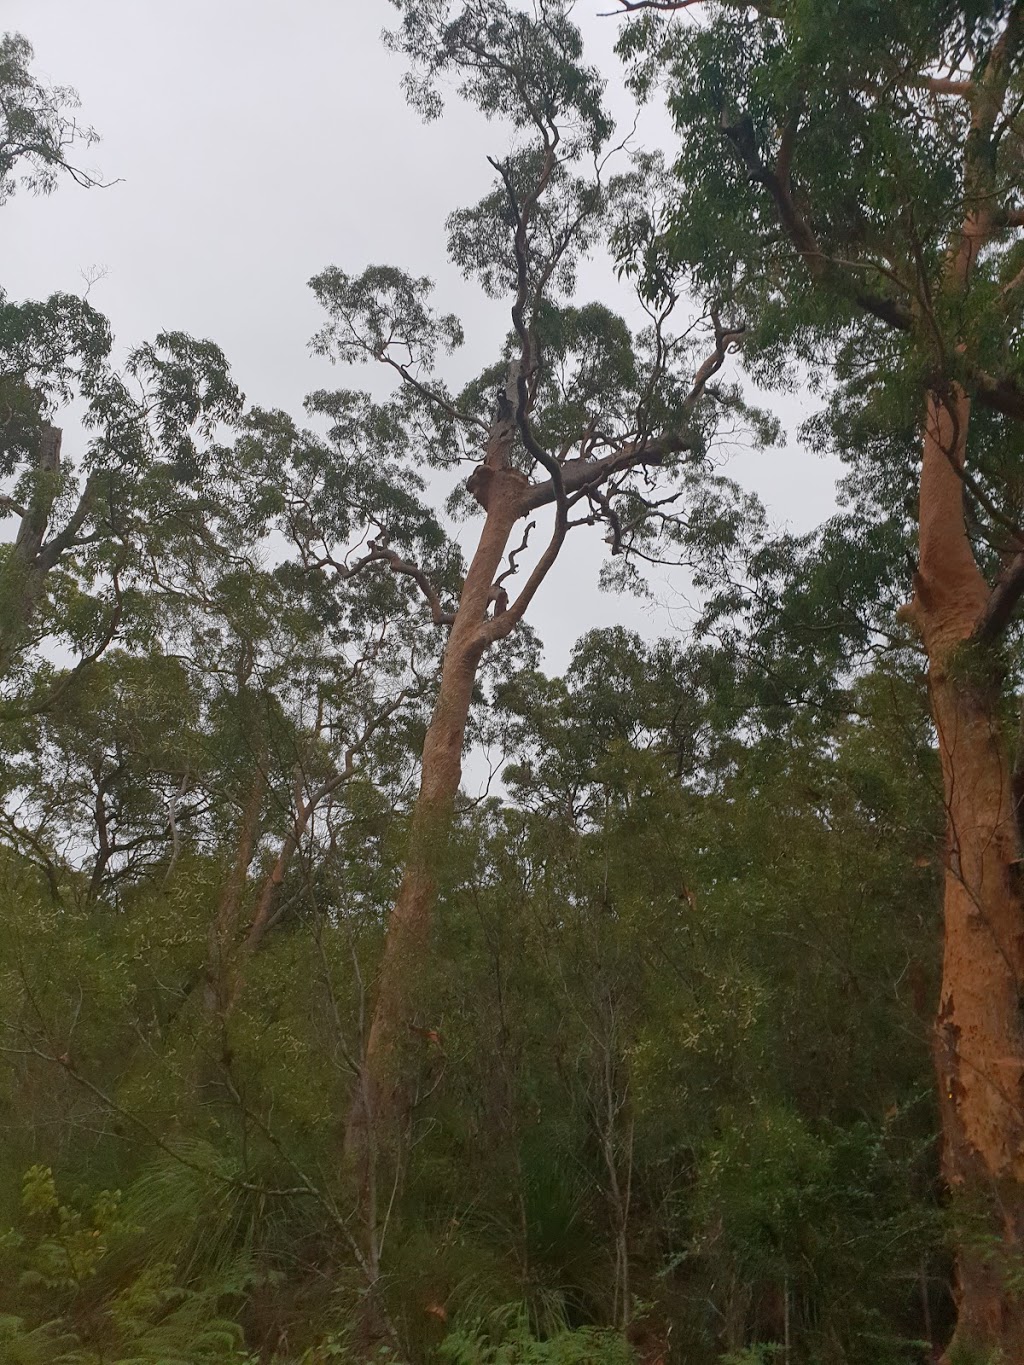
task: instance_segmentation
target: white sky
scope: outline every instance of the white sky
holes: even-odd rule
[[[250,402],[300,413],[303,396],[319,386],[369,386],[375,377],[363,369],[349,377],[309,354],[307,341],[323,320],[305,281],[329,263],[355,273],[370,263],[391,263],[438,280],[438,302],[464,319],[468,343],[451,370],[456,382],[488,364],[509,323],[506,310],[460,279],[444,259],[444,222],[451,209],[474,203],[491,184],[486,155],[504,152],[503,131],[453,100],[442,121],[424,128],[400,94],[401,60],[383,50],[378,34],[396,12],[383,0],[73,0],[6,0],[0,8],[3,29],[23,32],[36,48],[35,72],[52,82],[76,86],[82,98],[82,120],[101,132],[102,142],[86,154],[87,163],[120,184],[87,193],[68,185],[47,200],[18,195],[0,213],[3,286],[13,298],[44,296],[57,289],[82,292],[89,272],[105,270],[89,294],[126,346],[175,327],[221,344]],[[599,593],[595,587],[603,548],[600,533],[575,532],[529,616],[545,643],[547,668],[562,668],[573,640],[588,627],[621,621],[651,636],[685,627],[687,582],[679,573],[653,582],[661,607]],[[791,398],[783,410],[792,437],[786,450],[738,456],[727,472],[763,496],[776,521],[806,530],[832,511],[835,468],[797,447],[791,432],[805,409]],[[590,56],[617,85],[616,20],[599,17],[609,0],[578,0],[576,16],[592,46]],[[672,142],[665,117],[652,110],[641,125],[641,136]],[[604,295],[610,289],[608,268],[598,263],[581,280]],[[631,123],[628,101],[613,88],[612,107]]]

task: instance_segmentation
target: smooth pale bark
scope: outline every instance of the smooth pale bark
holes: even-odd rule
[[[487,510],[483,530],[465,581],[443,660],[439,692],[424,744],[420,790],[413,811],[406,864],[400,888],[390,916],[362,1072],[348,1120],[345,1149],[363,1166],[370,1146],[403,1121],[408,1099],[398,1058],[409,1031],[408,998],[419,969],[426,962],[433,909],[438,887],[438,864],[461,779],[464,738],[478,666],[490,639],[484,627],[492,592],[515,523],[522,515],[527,479],[520,471],[483,464],[470,483]]]
[[[557,558],[568,529],[569,498],[600,487],[614,475],[644,465],[655,468],[666,456],[688,448],[688,437],[676,431],[654,441],[627,442],[607,457],[560,463],[538,446],[523,415],[529,410],[528,378],[533,368],[533,344],[520,317],[526,286],[523,247],[517,236],[517,255],[521,268],[520,295],[512,315],[523,345],[519,360],[510,366],[505,392],[488,437],[485,456],[466,486],[487,514],[464,584],[443,658],[439,694],[424,745],[420,788],[413,811],[405,870],[388,923],[375,1001],[345,1128],[345,1156],[355,1178],[366,1237],[365,1261],[370,1277],[360,1335],[360,1352],[369,1355],[382,1338],[376,1292],[387,1211],[380,1218],[380,1204],[389,1205],[401,1174],[402,1148],[415,1098],[416,1060],[407,1056],[413,1039],[433,1034],[414,1019],[415,994],[429,959],[430,932],[455,799],[460,786],[465,732],[478,666],[487,647],[514,630]],[[516,599],[510,604],[502,583],[514,566],[499,574],[515,523],[540,507],[554,507],[552,534]],[[681,429],[740,333],[720,328],[716,322],[714,350],[696,372],[692,388],[678,410]],[[550,475],[536,484],[511,465],[512,448],[518,431],[530,457]],[[378,1201],[377,1182],[387,1163],[392,1184],[386,1201]],[[430,602],[436,621],[439,615],[436,597]]]
[[[486,514],[478,545],[468,570],[443,657],[438,696],[424,742],[420,787],[413,810],[404,873],[388,924],[369,1030],[365,1039],[360,1072],[350,1102],[344,1134],[344,1154],[356,1182],[358,1211],[364,1230],[363,1254],[367,1285],[356,1327],[356,1355],[368,1359],[384,1344],[396,1349],[393,1332],[378,1291],[382,1247],[391,1195],[400,1178],[404,1132],[414,1101],[415,1061],[406,1054],[413,1032],[412,1001],[428,959],[432,920],[454,804],[460,786],[465,733],[478,666],[495,633],[488,612],[495,599],[495,584],[514,525],[524,514],[528,477],[509,466],[516,425],[509,404],[490,431],[484,460],[467,484]],[[386,1171],[388,1178],[386,1198],[380,1198],[377,1184]],[[511,372],[507,390],[511,402],[518,366]]]
[[[986,1352],[1000,1350],[1006,1362],[1024,1360],[1024,1304],[1005,1282],[1024,1248],[1024,1042],[1021,1007],[1024,984],[1024,915],[1019,874],[1020,847],[1007,742],[1002,732],[999,682],[987,651],[971,644],[992,594],[975,560],[966,532],[961,478],[971,407],[961,389],[949,395],[929,397],[925,426],[920,494],[920,568],[907,614],[919,630],[927,652],[930,696],[940,751],[947,824],[944,888],[944,952],[941,997],[933,1039],[943,1130],[942,1170],[964,1222],[957,1255],[958,1326],[947,1360],[960,1348]]]

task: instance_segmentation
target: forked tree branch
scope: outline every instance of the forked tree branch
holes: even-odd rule
[[[313,567],[331,566],[343,579],[351,579],[376,562],[387,564],[395,573],[411,578],[417,585],[430,608],[434,624],[451,626],[454,622],[454,613],[444,609],[439,592],[423,569],[411,561],[405,560],[397,552],[387,548],[386,537],[382,536],[378,539],[369,541],[370,551],[350,565],[328,555],[316,560]]]
[[[568,507],[602,485],[615,474],[641,465],[653,467],[662,464],[666,458],[691,448],[693,439],[683,430],[666,433],[652,440],[642,437],[624,443],[604,457],[591,461],[579,459],[560,467],[560,479]],[[690,390],[680,406],[680,416],[685,422],[706,390],[709,382],[722,366],[730,349],[741,341],[746,327],[723,327],[715,311],[711,318],[715,329],[715,347],[696,371]],[[552,479],[531,486],[524,492],[522,515],[557,501],[557,491]]]

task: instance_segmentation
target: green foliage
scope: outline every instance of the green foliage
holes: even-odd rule
[[[334,353],[339,361],[350,362],[381,358],[391,347],[407,356],[407,362],[414,371],[432,367],[439,347],[449,352],[462,343],[463,332],[454,314],[435,319],[424,301],[434,287],[429,279],[413,279],[391,266],[369,267],[354,279],[333,266],[311,280],[313,292],[332,317],[332,324],[318,335],[313,345],[320,354]]]
[[[69,159],[73,146],[89,147],[98,139],[94,131],[79,124],[74,112],[79,106],[78,96],[71,87],[46,85],[31,72],[30,66],[34,53],[30,44],[21,34],[7,33],[0,37],[0,206],[8,200],[19,184],[31,192],[46,194],[54,191],[62,172],[83,186],[97,184],[92,175],[74,166]]]
[[[427,118],[437,117],[444,106],[436,88],[441,78],[456,73],[460,95],[490,117],[502,117],[520,129],[549,129],[563,120],[572,130],[572,143],[595,153],[611,133],[611,123],[602,105],[603,80],[595,68],[584,65],[582,36],[570,17],[572,7],[561,0],[546,0],[517,10],[498,0],[429,0],[425,3],[391,0],[402,16],[400,27],[388,36],[392,47],[411,57],[416,65],[404,82],[411,102]]]
[[[611,180],[588,166],[610,135],[599,72],[586,65],[569,4],[395,0],[410,95],[430,115],[447,84],[519,135],[482,200],[447,221],[452,261],[489,296],[517,300],[516,332],[458,393],[434,370],[463,339],[458,319],[431,304],[429,281],[388,266],[322,271],[311,284],[327,319],[313,347],[336,360],[385,362],[402,386],[386,399],[347,389],[313,392],[300,420],[243,404],[217,346],[167,331],[112,369],[109,325],[80,299],[0,304],[4,503],[20,522],[0,565],[11,621],[0,765],[0,1223],[0,1356],[25,1365],[240,1365],[366,1359],[459,1365],[913,1365],[949,1325],[949,1213],[939,1205],[929,1035],[938,970],[936,892],[943,856],[937,756],[914,648],[894,622],[906,555],[913,552],[913,447],[924,350],[862,318],[857,293],[866,270],[886,306],[901,302],[874,235],[914,210],[922,278],[933,275],[961,186],[949,155],[963,116],[928,115],[895,76],[986,47],[985,7],[789,0],[772,11],[716,4],[706,24],[626,28],[625,46],[662,64],[685,143],[676,170],[645,154]],[[504,755],[503,784],[487,800],[462,800],[430,850],[439,906],[429,954],[418,944],[396,1050],[409,1096],[407,1129],[355,1171],[343,1130],[356,1093],[447,622],[466,572],[422,468],[473,460],[511,407],[506,375],[527,352],[515,463],[537,482],[552,473],[526,435],[576,483],[571,519],[608,530],[612,583],[633,583],[644,558],[689,564],[702,603],[694,636],[649,643],[619,627],[583,636],[561,678],[541,673],[537,638],[522,628],[490,652],[477,675],[468,735]],[[762,506],[717,470],[717,449],[737,429],[768,445],[780,427],[722,374],[694,389],[694,375],[725,362],[743,317],[752,372],[781,385],[801,362],[834,361],[835,382],[806,434],[852,464],[844,512],[807,536],[773,533]],[[809,286],[741,155],[777,153],[789,119],[797,119],[794,184],[823,207],[814,222],[834,259],[823,296]],[[605,301],[576,298],[577,266],[611,238],[646,311],[639,331]],[[85,404],[87,441],[69,460],[45,462],[49,425],[75,400]],[[971,357],[1013,363],[985,333],[973,298],[958,320],[937,311],[938,335],[962,327]],[[986,427],[985,487],[1007,477],[1017,451],[994,417]],[[22,80],[26,46],[0,46],[0,82]],[[979,290],[1001,288],[1016,258],[994,251]],[[687,280],[715,301],[706,318],[682,317]],[[63,669],[46,651],[69,641],[80,664]]]
[[[102,1191],[88,1211],[60,1202],[51,1170],[37,1165],[25,1173],[22,1230],[7,1233],[0,1244],[4,1265],[6,1300],[15,1289],[18,1314],[0,1314],[0,1339],[7,1359],[20,1365],[46,1360],[54,1365],[144,1365],[193,1365],[242,1365],[251,1358],[240,1349],[241,1337],[237,1325],[218,1314],[218,1305],[246,1291],[245,1277],[205,1276],[201,1287],[187,1288],[176,1282],[173,1263],[154,1261],[134,1268],[131,1278],[112,1280],[104,1269],[135,1232],[122,1215],[119,1196]]]
[[[590,1328],[563,1329],[546,1338],[535,1337],[525,1320],[514,1311],[507,1315],[497,1310],[485,1324],[469,1325],[446,1336],[438,1349],[441,1359],[456,1365],[630,1365],[634,1358],[627,1344],[619,1334]]]

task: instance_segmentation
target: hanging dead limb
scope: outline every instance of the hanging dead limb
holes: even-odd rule
[[[496,579],[492,591],[495,603],[494,614],[499,614],[499,602],[501,612],[506,611],[508,604],[508,595],[503,587],[504,581],[518,572],[516,558],[527,550],[530,536],[536,525],[535,521],[529,521],[524,528],[523,538],[519,546],[509,552],[508,559],[508,566]]]

